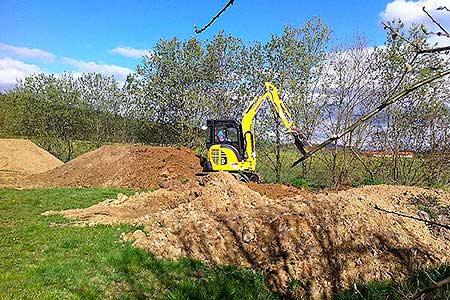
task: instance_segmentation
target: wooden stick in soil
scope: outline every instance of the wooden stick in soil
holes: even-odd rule
[[[383,212],[392,214],[403,217],[412,219],[426,223],[434,225],[445,228],[449,230],[450,230],[450,225],[443,224],[428,220],[405,214],[393,211],[391,211],[378,207],[380,206],[375,205],[374,208],[375,209]]]
[[[422,297],[424,295],[434,290],[446,285],[450,283],[450,277],[448,277],[432,285],[431,287],[424,290],[417,294],[413,299],[418,299]]]

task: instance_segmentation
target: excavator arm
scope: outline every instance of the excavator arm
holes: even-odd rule
[[[279,98],[276,87],[270,83],[265,83],[266,92],[263,96],[255,98],[245,110],[242,121],[242,128],[246,145],[246,154],[249,159],[255,159],[256,156],[255,151],[255,139],[253,133],[253,120],[261,106],[261,105],[266,99],[270,100],[272,105],[286,128],[286,133],[291,134],[294,138],[294,142],[296,146],[303,155],[306,155],[305,145],[309,145],[306,141],[304,136],[296,125],[284,103]]]

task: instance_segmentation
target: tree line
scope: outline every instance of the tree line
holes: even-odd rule
[[[160,39],[124,83],[120,84],[114,78],[99,74],[83,74],[77,77],[70,74],[56,75],[36,74],[28,77],[0,98],[0,133],[2,137],[28,136],[63,160],[72,159],[77,152],[76,147],[82,141],[94,148],[106,143],[133,143],[167,145],[183,145],[204,151],[204,138],[201,129],[207,119],[240,119],[244,109],[251,99],[264,93],[264,82],[269,81],[278,87],[281,99],[285,102],[303,133],[310,142],[315,143],[340,132],[362,115],[375,107],[390,94],[449,67],[448,58],[438,53],[418,55],[409,40],[428,48],[427,35],[418,25],[407,28],[400,22],[392,22],[388,25],[405,38],[388,34],[384,45],[377,48],[369,47],[364,37],[356,36],[351,42],[340,42],[333,38],[331,28],[319,18],[312,18],[300,26],[286,26],[281,34],[273,34],[267,42],[244,43],[240,38],[220,32],[211,39],[203,41],[197,38],[184,39]],[[442,78],[411,93],[326,149],[308,160],[292,171],[288,166],[295,156],[278,118],[267,104],[261,109],[255,124],[261,169],[268,181],[290,181],[294,179],[320,183],[325,186],[337,187],[354,183],[382,181],[409,184],[445,185],[449,183],[450,107],[449,79]],[[362,151],[368,149],[380,150],[390,154],[382,158],[368,159]],[[406,150],[416,153],[415,159],[403,159],[399,153]]]

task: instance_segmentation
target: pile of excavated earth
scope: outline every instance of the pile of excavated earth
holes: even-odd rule
[[[154,189],[182,183],[195,179],[195,174],[201,171],[200,160],[191,149],[183,147],[178,148],[170,147],[128,146],[104,146],[94,151],[86,153],[67,163],[62,166],[41,174],[30,177],[31,182],[43,186],[99,187],[124,187],[138,189]]]
[[[96,150],[84,154],[64,164],[49,153],[28,140],[16,140],[0,139],[0,186],[19,187],[25,188],[30,187],[122,187],[134,189],[150,189],[165,188],[195,180],[196,174],[202,171],[200,160],[192,149],[184,147],[116,146],[104,146]],[[250,184],[251,188],[270,197],[276,198],[290,196],[298,194],[302,191],[294,187],[280,184]]]
[[[63,165],[63,163],[52,155],[29,140],[17,139],[0,139],[0,184],[8,182],[34,174],[42,173],[53,169],[59,166]]]
[[[131,241],[137,246],[152,252],[161,258],[176,258],[188,256],[214,264],[234,264],[263,271],[274,291],[289,293],[294,297],[306,296],[313,299],[331,298],[336,291],[371,280],[402,280],[409,275],[425,268],[450,263],[450,230],[428,223],[384,212],[376,208],[397,212],[445,224],[450,223],[450,194],[441,191],[401,186],[366,186],[343,191],[314,193],[279,184],[243,184],[228,173],[215,173],[199,178],[194,175],[201,170],[199,158],[188,148],[133,146],[105,146],[81,156],[65,164],[31,142],[24,140],[0,140],[0,186],[29,187],[121,187],[156,190],[151,192],[140,192],[130,197],[122,195],[87,208],[47,212],[43,215],[60,214],[72,219],[74,226],[123,223],[143,226],[143,230],[121,235],[123,241]]]
[[[270,198],[251,189],[227,173],[214,173],[200,179],[150,192],[138,193],[130,197],[122,195],[85,209],[75,209],[56,212],[51,210],[43,215],[59,214],[74,219],[74,225],[116,224],[123,223],[145,226],[133,233],[123,234],[122,239],[133,241],[134,245],[155,253],[158,257],[175,259],[186,255],[213,264],[235,264],[264,271],[273,290],[284,293],[292,292],[292,285],[297,287],[291,296],[307,295],[311,299],[331,298],[335,292],[356,284],[373,280],[403,280],[409,275],[425,268],[450,263],[450,243],[447,229],[438,231],[422,222],[375,210],[375,206],[383,209],[426,218],[426,213],[418,211],[416,204],[431,200],[441,213],[448,216],[450,201],[450,194],[415,187],[395,186],[368,186],[337,192],[308,193],[284,198]]]

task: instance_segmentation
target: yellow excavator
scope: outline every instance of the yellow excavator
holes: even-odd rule
[[[239,124],[236,120],[207,120],[206,133],[206,144],[208,151],[206,161],[203,162],[203,175],[210,172],[221,171],[225,171],[232,172],[236,177],[245,182],[253,181],[258,183],[260,179],[256,171],[256,156],[255,139],[253,122],[255,117],[263,102],[268,99],[282,121],[286,128],[286,133],[291,134],[294,138],[294,143],[303,155],[306,155],[305,146],[309,145],[295,124],[289,112],[284,104],[279,98],[276,87],[270,83],[265,83],[266,93],[262,96],[253,100],[244,112],[242,120]]]

